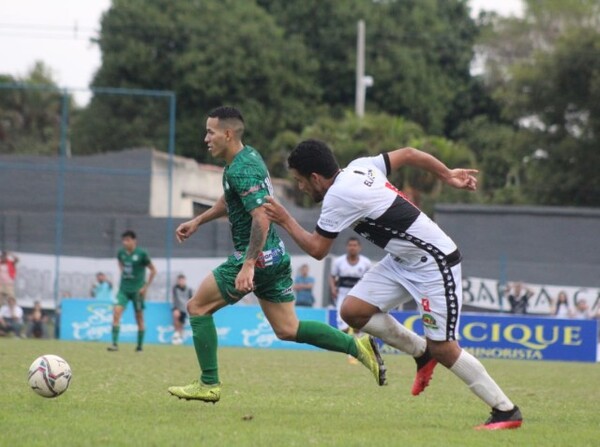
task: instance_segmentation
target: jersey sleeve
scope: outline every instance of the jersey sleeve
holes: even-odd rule
[[[249,212],[258,207],[266,203],[265,197],[269,195],[273,195],[270,178],[261,170],[254,169],[250,168],[247,172],[236,172],[228,174],[228,180],[229,184],[237,193],[246,211]]]
[[[352,191],[334,191],[332,187],[324,199],[320,216],[317,223],[316,232],[322,236],[331,239],[336,238],[341,231],[349,227],[356,221],[365,216],[365,210],[360,200],[353,200]]]
[[[364,157],[353,160],[347,167],[351,167],[354,165],[361,165],[359,166],[371,165],[373,166],[382,172],[387,176],[391,173],[391,168],[390,161],[388,153],[381,153],[380,155],[369,157]]]

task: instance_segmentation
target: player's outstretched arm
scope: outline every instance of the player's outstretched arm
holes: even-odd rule
[[[283,206],[272,197],[266,196],[267,203],[263,205],[270,220],[280,226],[288,233],[301,249],[314,258],[321,261],[330,251],[335,239],[329,239],[322,236],[316,232],[310,233],[303,228]]]
[[[409,147],[405,147],[388,152],[391,170],[394,171],[405,165],[421,168],[426,170],[434,174],[443,181],[451,186],[459,189],[476,190],[477,186],[477,179],[475,176],[479,171],[475,169],[450,169],[442,162],[428,153]]]
[[[227,215],[227,209],[225,199],[223,194],[213,206],[204,212],[192,219],[179,225],[176,230],[176,240],[181,243],[191,236],[197,230],[199,226],[213,220]]]

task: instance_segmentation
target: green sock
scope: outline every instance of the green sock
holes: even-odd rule
[[[192,330],[195,350],[202,373],[200,379],[203,384],[215,384],[219,383],[217,353],[218,339],[213,317],[212,315],[203,315],[201,316],[190,316],[190,323]]]
[[[145,330],[138,330],[137,337],[137,345],[138,347],[142,347],[145,333]]]
[[[117,345],[118,340],[119,336],[120,329],[120,325],[113,325],[112,328],[112,341],[113,345]]]
[[[313,321],[300,321],[298,331],[296,337],[296,342],[310,344],[327,350],[341,352],[357,357],[358,352],[354,337],[344,333],[324,323]]]

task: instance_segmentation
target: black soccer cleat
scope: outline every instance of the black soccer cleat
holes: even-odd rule
[[[512,410],[502,411],[496,409],[492,409],[491,415],[484,424],[474,427],[477,430],[498,430],[519,428],[522,424],[523,419],[519,408],[515,405]]]

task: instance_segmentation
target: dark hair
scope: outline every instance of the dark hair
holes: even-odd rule
[[[244,121],[243,117],[241,113],[237,108],[229,106],[220,106],[210,111],[208,115],[209,118],[215,118],[219,119],[219,123],[224,122],[222,123],[229,124],[229,126],[233,129],[237,139],[241,140],[244,132]]]
[[[319,140],[309,139],[299,143],[291,153],[288,158],[288,168],[296,170],[302,177],[308,177],[313,173],[319,174],[328,179],[333,177],[339,170],[339,165],[333,153],[326,143]]]
[[[360,246],[361,244],[361,243],[359,239],[359,238],[352,236],[348,238],[347,243],[348,244],[349,242],[353,241],[357,242]]]
[[[221,106],[214,109],[209,112],[208,117],[213,118],[217,118],[221,120],[232,119],[236,119],[244,123],[243,117],[241,113],[237,108],[229,106]]]
[[[134,231],[130,230],[127,230],[122,233],[121,238],[127,238],[136,239],[136,235]]]
[[[177,279],[184,279],[186,278],[184,274],[179,274],[177,277]]]

